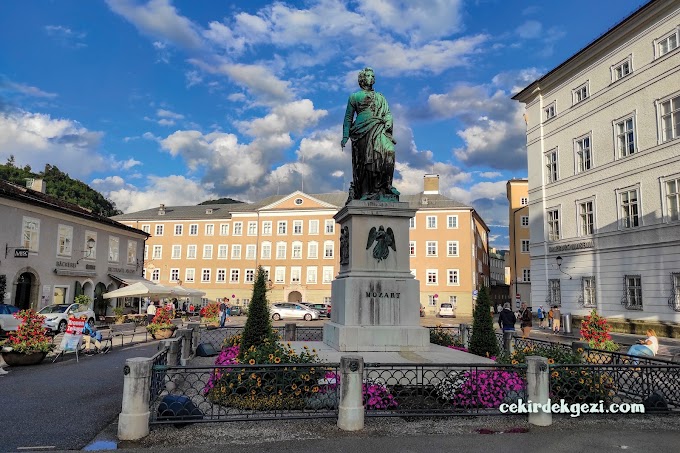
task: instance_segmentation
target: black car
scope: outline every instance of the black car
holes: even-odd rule
[[[330,318],[330,310],[331,306],[326,304],[320,303],[309,303],[301,302],[301,304],[318,311],[320,315],[320,317],[325,317]]]

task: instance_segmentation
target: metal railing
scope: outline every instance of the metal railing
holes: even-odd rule
[[[153,393],[150,403],[150,424],[188,422],[204,422],[337,417],[339,396],[338,377],[338,364],[306,364],[231,365],[207,367],[185,367],[169,366],[162,368],[153,367],[152,382],[165,382],[164,387]]]
[[[592,364],[611,364],[615,365],[622,364],[660,365],[678,365],[677,362],[661,359],[654,357],[637,356],[627,355],[629,354],[613,351],[608,351],[586,348],[583,353],[585,361]]]
[[[151,358],[152,362],[152,370],[150,394],[150,403],[158,396],[164,387],[167,367],[168,348],[162,348]]]

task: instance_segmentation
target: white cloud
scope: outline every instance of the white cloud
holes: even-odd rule
[[[39,88],[25,84],[13,82],[5,78],[0,78],[0,91],[5,91],[18,93],[27,96],[41,98],[53,98],[57,97],[57,94],[44,91]]]
[[[63,46],[73,48],[82,48],[87,47],[87,44],[81,41],[87,36],[85,32],[78,32],[71,29],[71,28],[60,25],[48,25],[44,27],[46,34],[53,38]]]
[[[170,119],[165,119],[165,118],[158,120],[157,123],[162,126],[171,126],[175,125],[175,121]]]
[[[203,80],[203,78],[199,75],[198,71],[193,70],[191,71],[186,71],[185,75],[187,82],[187,87],[192,87],[192,86],[200,84]]]
[[[121,161],[116,161],[116,166],[115,164],[114,168],[119,168],[125,170],[129,170],[136,166],[142,165],[142,162],[134,159],[133,158],[129,158],[129,159]],[[115,160],[115,156],[111,156],[111,160]]]
[[[157,116],[161,118],[177,119],[183,119],[184,115],[167,110],[163,109],[158,109],[157,112]]]
[[[238,128],[249,135],[258,137],[286,133],[293,131],[298,132],[316,125],[320,119],[327,115],[327,110],[315,110],[312,102],[308,98],[296,101],[274,107],[271,112],[264,117],[249,121],[242,121],[237,123]]]
[[[214,44],[221,49],[235,56],[240,54],[243,52],[245,45],[245,38],[236,36],[229,26],[223,23],[213,21],[209,23],[207,30],[203,31],[203,35]]]
[[[147,4],[140,5],[131,0],[105,0],[112,11],[120,15],[130,22],[142,33],[165,41],[169,41],[181,46],[193,49],[200,48],[202,41],[197,30],[197,26],[184,16],[180,15],[175,7],[171,5],[169,0],[150,0]]]
[[[480,171],[479,176],[483,178],[493,179],[502,176],[500,172],[495,172],[491,171],[493,172],[481,172]]]
[[[517,27],[516,31],[519,37],[523,39],[533,39],[541,37],[543,29],[543,27],[541,23],[535,20],[526,21],[518,27]]]

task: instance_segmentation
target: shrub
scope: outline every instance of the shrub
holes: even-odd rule
[[[614,342],[609,332],[611,329],[606,319],[600,316],[594,308],[590,315],[585,317],[581,324],[580,335],[581,333],[581,341],[586,341],[591,349],[598,349],[608,351],[616,351],[619,349],[619,345]]]
[[[470,340],[469,351],[474,354],[485,357],[499,356],[499,348],[493,325],[493,319],[491,314],[488,293],[486,287],[482,286],[479,291],[473,314],[473,326]]]
[[[578,367],[556,367],[551,370],[550,379],[550,398],[554,400],[564,399],[568,403],[596,403],[601,400],[607,403],[611,402],[612,398],[615,394],[615,386],[613,377],[606,370],[590,369],[586,369]]]
[[[205,318],[205,321],[214,323],[219,322],[219,304],[216,302],[212,302],[207,305],[201,309],[200,314],[201,317]]]
[[[13,352],[28,354],[39,352],[47,353],[52,350],[55,346],[47,335],[44,326],[43,328],[44,317],[40,315],[33,309],[26,309],[13,314],[16,319],[21,319],[22,321],[16,331],[12,331],[8,333],[8,339],[0,342],[1,346],[12,348]]]
[[[243,330],[242,350],[249,350],[251,346],[258,347],[267,340],[273,340],[271,320],[266,293],[266,282],[265,273],[262,267],[258,267],[256,280],[253,287],[253,292],[249,308],[247,320]]]
[[[461,341],[460,336],[456,336],[451,333],[447,330],[438,325],[434,329],[430,329],[430,343],[439,345],[444,346],[463,346]]]

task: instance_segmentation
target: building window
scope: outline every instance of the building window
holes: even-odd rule
[[[111,236],[109,238],[109,254],[108,258],[109,262],[116,263],[119,261],[119,238]]]
[[[227,259],[228,257],[228,245],[224,244],[220,244],[219,246],[218,244],[218,254],[217,258],[220,259]]]
[[[187,259],[196,259],[197,246],[195,245],[188,245],[187,248]]]
[[[426,228],[429,229],[436,229],[437,227],[437,220],[436,216],[427,216],[426,219]]]
[[[233,235],[236,236],[240,236],[242,235],[243,223],[241,222],[234,222]]]
[[[315,267],[308,267],[307,270],[307,275],[306,282],[309,284],[316,284],[317,282],[317,268]]]
[[[183,234],[183,225],[181,224],[176,224],[174,227],[174,235],[177,236],[182,236]]]
[[[631,116],[615,124],[615,129],[618,152],[620,158],[626,157],[636,152],[635,143],[634,118]]]
[[[256,258],[256,245],[252,244],[248,244],[247,246],[246,244],[246,257],[244,257],[248,260],[255,260]]]
[[[272,251],[270,242],[263,242],[261,246],[261,258],[264,259],[271,259],[271,251]]]
[[[179,269],[177,268],[171,268],[170,271],[170,282],[178,282],[179,280]]]
[[[198,224],[190,224],[189,229],[189,235],[192,236],[197,236],[198,234]]]
[[[230,274],[230,283],[239,283],[240,277],[240,270],[238,269],[231,269]]]
[[[213,246],[211,245],[204,245],[203,250],[203,259],[212,259]]]
[[[205,235],[208,236],[213,236],[214,234],[214,225],[212,224],[206,224],[205,227]]]
[[[310,242],[308,245],[308,259],[318,259],[318,243],[316,242]]]
[[[312,235],[318,235],[319,233],[319,220],[310,220],[309,223],[309,234]]]
[[[292,259],[301,259],[302,257],[302,242],[293,242],[292,247]]]
[[[294,200],[294,204],[299,206],[303,204],[303,199],[301,198],[297,198]]]
[[[323,269],[323,283],[325,284],[329,284],[331,283],[333,279],[333,275],[334,271],[332,266],[324,266]]]
[[[192,284],[195,280],[195,269],[191,268],[187,268],[185,271],[185,282],[192,282]]]
[[[171,259],[181,259],[181,245],[174,245],[172,246]]]
[[[544,120],[549,120],[554,117],[555,117],[556,113],[556,106],[554,101],[553,103],[544,108]]]
[[[455,269],[448,269],[447,272],[447,284],[451,286],[455,286],[459,285],[459,270]]]
[[[154,245],[153,248],[152,256],[152,260],[161,259],[162,259],[162,245]]]
[[[522,239],[521,242],[521,253],[529,253],[529,240]]]
[[[594,234],[594,214],[593,201],[586,201],[579,204],[579,230],[580,236],[590,235]]]
[[[137,244],[136,242],[132,240],[128,240],[127,247],[127,264],[136,264],[136,256]]]
[[[455,229],[458,228],[458,216],[456,215],[448,215],[447,218],[447,228],[451,229]]]
[[[285,283],[285,267],[276,267],[275,270],[275,283]]]
[[[547,212],[548,232],[548,241],[556,241],[560,239],[560,227],[559,210],[555,209]]]
[[[586,277],[582,277],[582,293],[583,303],[584,307],[596,307],[595,281],[595,277],[591,276]]]
[[[626,229],[640,226],[640,219],[639,206],[638,191],[636,188],[631,190],[626,190],[619,192],[620,216],[621,228]]]
[[[549,296],[550,305],[554,305],[561,306],[561,298],[560,279],[549,279],[548,283],[549,283]]]
[[[40,220],[33,218],[27,217],[23,217],[22,226],[22,247],[27,248],[31,252],[39,252],[39,246]],[[84,250],[88,250],[85,247]]]
[[[529,217],[527,216],[521,216],[521,226],[524,227],[528,227],[529,225]]]
[[[149,246],[148,245],[144,245],[144,260],[147,260],[148,258],[148,250]]]
[[[303,232],[303,224],[302,220],[297,220],[293,221],[293,234],[296,235],[301,235]]]
[[[669,300],[669,304],[674,311],[680,311],[680,273],[672,273],[671,276],[672,280],[673,292],[671,297]]]
[[[591,140],[589,135],[575,140],[575,154],[576,172],[581,173],[591,169],[593,164],[592,159]]]
[[[528,197],[521,197],[520,200],[520,204],[521,206],[525,206],[528,205]]]
[[[248,222],[248,236],[256,236],[257,234],[257,222],[253,221],[249,221],[251,222]]]
[[[150,233],[150,225],[142,225],[142,231],[146,233]]]
[[[326,219],[325,222],[325,234],[334,234],[335,228],[335,220],[331,219]]]
[[[428,306],[432,307],[436,307],[437,303],[437,298],[432,295],[428,295]]]
[[[221,236],[225,236],[229,235],[229,224],[220,224],[220,234]]]
[[[449,303],[453,304],[452,305],[454,310],[456,309],[457,301],[457,296],[453,295],[450,295],[449,298]]]
[[[667,221],[676,221],[680,220],[680,178],[675,178],[664,181],[665,195],[666,203],[665,210],[665,214]]]
[[[154,282],[159,282],[160,280],[160,269],[154,269],[152,273],[152,278],[150,279]]]
[[[623,78],[632,72],[632,55],[625,60],[619,63],[612,66],[612,81],[614,82]]]
[[[225,283],[226,281],[226,269],[217,269],[216,272],[216,282],[219,283]]]
[[[57,256],[66,256],[70,257],[72,254],[73,227],[59,224],[58,229],[58,241]]]
[[[241,245],[235,244],[236,245],[232,245],[232,254],[231,258],[234,259],[241,259]]]
[[[253,283],[255,279],[255,270],[253,269],[246,269],[245,272],[245,283]]]
[[[409,253],[411,257],[416,256],[416,242],[414,241],[410,241],[409,244]]]
[[[295,266],[291,268],[291,284],[300,284],[301,280],[301,267]]]
[[[438,270],[434,269],[427,269],[426,272],[426,285],[437,285],[438,281]]]
[[[285,243],[279,242],[281,243],[277,243],[277,246],[276,259],[281,260],[285,260],[286,258],[286,254],[287,244]]]
[[[657,47],[657,52],[659,57],[664,55],[677,48],[679,40],[678,37],[678,30],[676,29],[671,33],[656,41]]]
[[[270,221],[264,221],[262,224],[262,235],[265,236],[271,236],[272,234],[272,222]]]
[[[286,235],[287,233],[287,221],[278,221],[277,224],[277,234],[280,235]]]
[[[643,308],[641,277],[640,275],[626,275],[624,280],[625,288],[625,293],[624,304],[627,309],[640,310]]]
[[[327,259],[333,258],[334,254],[334,243],[331,241],[325,241],[324,246],[324,258]]]
[[[416,227],[416,221],[415,217],[412,217],[408,220],[410,220],[409,227],[411,229],[415,229]]]
[[[558,181],[558,156],[557,149],[553,149],[545,154],[546,181],[546,183],[550,183]]]
[[[164,225],[160,224],[155,226],[155,236],[163,236],[164,230]]]
[[[457,257],[458,255],[459,245],[459,241],[447,241],[447,256],[450,257]]]
[[[268,266],[262,266],[265,278],[265,281],[271,283],[270,278],[270,267]]]
[[[589,89],[587,81],[586,83],[582,85],[574,90],[573,91],[573,104],[576,104],[585,100],[589,97]]]
[[[662,101],[660,105],[662,137],[663,142],[669,141],[677,138],[680,134],[680,96],[676,96],[676,97]]]
[[[530,282],[530,269],[522,269],[522,281],[525,282]]]
[[[437,241],[427,241],[426,244],[426,255],[429,257],[436,257],[437,255]]]

